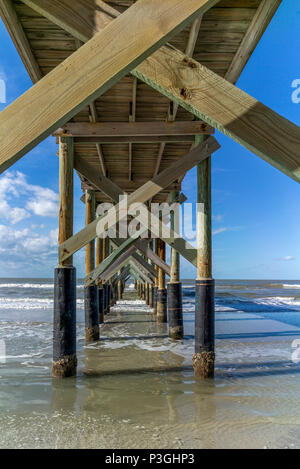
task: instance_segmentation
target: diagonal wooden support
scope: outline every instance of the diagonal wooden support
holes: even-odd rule
[[[141,268],[148,272],[146,273],[153,278],[157,278],[157,273],[154,268],[150,265],[136,252],[136,248],[133,243],[128,240],[122,243],[121,241],[114,240],[114,243],[118,248],[114,251],[115,255],[113,256],[111,255],[106,261],[104,266],[101,262],[85,279],[85,286],[88,286],[94,283],[98,280],[103,280],[107,279],[107,275],[120,269],[120,265],[129,258],[132,257],[134,261],[140,265]],[[133,238],[136,239],[136,236]]]
[[[169,277],[170,275],[170,266],[166,263],[160,259],[160,257],[155,254],[146,244],[143,240],[137,240],[134,244],[135,248],[142,252],[142,253],[156,265],[162,269]],[[112,240],[114,244],[115,241],[117,246],[119,246],[120,245],[119,240]]]
[[[137,240],[133,245],[136,250],[138,249],[139,250],[148,257],[150,257],[146,254],[151,254],[152,252],[153,256],[152,257],[163,266],[163,271],[168,270],[169,266],[165,263],[161,261],[159,257],[155,255],[151,249],[147,247],[143,241],[141,240]],[[157,277],[157,272],[153,266],[144,260],[144,259],[141,255],[136,252],[132,255],[134,259],[141,263],[141,265],[145,267],[152,276]],[[117,248],[121,246],[122,242],[121,240],[116,238],[116,239],[111,240],[112,242]]]
[[[127,251],[132,245],[136,239],[140,236],[140,232],[138,232],[132,237],[127,239],[119,248],[114,251],[94,270],[86,277],[85,281],[86,285],[87,285],[91,284],[97,280],[101,273],[105,271],[112,263],[113,262],[119,259],[120,255]],[[97,275],[95,275],[95,272],[97,272]]]
[[[114,202],[118,203],[120,196],[124,195],[124,191],[107,178],[106,178],[95,173],[94,169],[85,161],[77,156],[75,163],[75,169],[94,186],[111,198]],[[183,256],[187,260],[196,266],[197,264],[197,251],[187,242],[177,234],[175,235],[170,229],[170,238],[166,238],[162,237],[163,240]],[[157,226],[161,225],[162,232],[166,232],[168,229],[164,222],[158,222]],[[144,230],[145,231],[149,230],[148,229],[147,225]],[[165,272],[170,275],[169,271]],[[153,234],[154,238],[157,234]],[[162,266],[159,267],[165,270]],[[158,256],[155,257],[159,260]]]
[[[141,270],[145,272],[149,277],[153,279],[157,277],[157,273],[154,268],[147,263],[137,252],[136,254],[136,249],[128,240],[124,244],[120,243],[115,252],[118,256],[110,256],[110,259],[108,259],[104,266],[101,264],[97,267],[86,277],[85,282],[85,286],[89,286],[98,280],[106,280],[110,278],[115,272],[119,271],[126,261],[131,257],[134,263],[139,265]]]
[[[179,51],[165,45],[131,72],[135,76],[166,96],[171,100],[230,137],[296,181],[300,182],[300,158],[299,154],[300,138],[300,128],[294,124],[198,63]],[[69,28],[69,20],[65,12],[56,10],[51,1],[26,1],[24,3],[30,3],[33,9],[37,9],[36,4],[44,4],[39,6],[39,12],[49,18],[50,11],[52,20],[66,29],[77,37],[79,32],[73,27]],[[97,13],[98,24],[102,22],[112,20],[113,15],[120,15],[116,10],[110,11],[110,16],[100,9]],[[266,6],[261,10],[266,15],[272,16],[280,4],[280,0],[274,0],[270,11],[270,2],[264,2]],[[89,39],[95,32],[87,27],[85,31],[85,40]],[[259,36],[265,28],[254,26],[254,32]]]
[[[107,178],[96,174],[92,167],[82,159],[77,156],[75,163],[75,169],[93,185],[108,196],[115,202],[118,203],[120,196],[124,195],[124,191]],[[187,242],[176,234],[176,236],[170,230],[170,238],[166,238],[162,237],[163,240],[177,251],[187,260],[196,266],[197,264],[197,251]],[[169,228],[162,221],[159,223],[163,232]],[[147,231],[149,227],[145,227],[145,231]],[[166,270],[167,275],[171,274],[167,271]],[[153,234],[154,238],[157,235]],[[165,270],[162,266],[159,267]],[[159,260],[158,256],[155,257]]]
[[[162,2],[157,0],[141,0],[136,3],[97,34],[50,73],[37,83],[21,97],[1,112],[0,117],[0,173],[5,170],[45,138],[58,127],[65,123],[87,105],[96,99],[141,62],[164,44],[171,37],[185,27],[191,20],[214,4],[215,0],[190,0],[183,5],[181,0],[166,0]]]
[[[149,277],[145,271],[138,266],[137,263],[136,264],[132,258],[130,260],[129,258],[129,263],[137,273],[141,276],[144,281],[149,283],[152,284],[153,284],[153,282],[152,278]]]
[[[115,275],[123,268],[127,266],[129,262],[129,257],[128,257],[120,263],[117,263],[109,269],[98,278],[102,279],[103,281],[107,281],[109,280]]]
[[[43,76],[39,66],[32,52],[29,42],[23,29],[22,25],[17,16],[12,0],[0,0],[0,15],[11,37],[18,52],[29,75],[32,81],[35,82],[39,81]]]
[[[119,275],[118,275],[113,279],[113,283],[120,281],[118,280],[123,280],[125,276],[126,277],[129,273],[130,271],[130,267],[128,264],[127,267],[124,268]]]
[[[193,167],[199,162],[204,160],[221,147],[214,137],[209,137],[204,143],[193,150],[179,160],[175,162],[168,168],[150,181],[145,184],[128,197],[128,205],[137,204],[142,204],[152,198],[164,188],[167,187],[184,173]],[[99,219],[86,227],[59,247],[59,258],[63,260],[79,250],[89,242],[96,237],[97,233],[96,231]],[[120,203],[114,209],[116,214],[115,223],[119,222],[120,216]],[[115,224],[110,219],[107,225],[107,229]],[[107,212],[109,216],[111,211]]]

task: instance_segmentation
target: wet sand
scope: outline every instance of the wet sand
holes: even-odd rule
[[[291,342],[300,336],[300,328],[250,313],[217,313],[217,365],[215,381],[195,381],[191,364],[193,352],[193,330],[194,318],[192,313],[185,313],[185,340],[179,343],[168,340],[167,325],[157,325],[150,309],[142,302],[134,301],[127,292],[127,299],[117,305],[106,319],[106,324],[101,327],[101,340],[84,348],[83,325],[78,326],[78,354],[79,362],[78,377],[62,381],[50,378],[51,337],[45,336],[44,347],[25,367],[16,360],[0,366],[0,448],[154,448],[300,448],[300,366],[291,361]],[[39,332],[43,332],[43,324],[38,324]],[[24,353],[29,345],[24,341]],[[34,337],[30,343],[34,347]]]

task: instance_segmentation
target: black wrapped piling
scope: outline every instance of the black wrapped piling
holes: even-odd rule
[[[197,377],[205,379],[214,377],[215,353],[215,282],[212,278],[205,280],[196,280],[195,289],[195,353],[193,360],[195,375]]]
[[[167,323],[167,291],[166,289],[162,289],[157,291],[157,319],[158,323]]]
[[[95,284],[91,286],[85,287],[84,292],[85,316],[85,338],[86,342],[91,342],[99,340],[99,317],[98,294],[98,288]]]
[[[168,313],[169,331],[169,335],[171,339],[178,340],[182,340],[184,333],[183,320],[182,297],[182,284],[179,282],[175,283],[169,283],[167,286],[167,305]]]
[[[110,313],[111,301],[111,285],[109,284],[107,284],[107,289],[106,291],[107,297],[106,301],[107,305],[107,310],[106,314],[109,314]]]
[[[104,291],[102,286],[100,287],[98,287],[98,308],[99,314],[99,324],[103,324],[104,322]]]
[[[153,312],[156,316],[157,312],[157,298],[158,288],[159,287],[155,286],[153,288]]]
[[[72,266],[60,267],[55,269],[54,288],[54,319],[53,342],[53,353],[52,376],[63,378],[75,376],[77,367],[76,346],[76,269]]]

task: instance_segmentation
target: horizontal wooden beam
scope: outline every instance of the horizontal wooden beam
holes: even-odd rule
[[[298,182],[300,181],[300,157],[299,153],[300,139],[300,128],[294,124],[208,69],[172,47],[164,46],[131,72],[135,76],[199,118],[231,138]],[[56,20],[61,22],[64,15],[64,21],[68,24],[68,19],[64,13],[56,11]],[[52,1],[42,2],[44,4],[43,13],[47,16],[47,10]],[[93,30],[89,29],[87,39],[93,35]],[[108,22],[110,15],[105,15]],[[115,9],[115,15],[119,14]],[[75,37],[77,32],[73,30]]]
[[[137,204],[142,204],[151,199],[165,187],[169,186],[172,182],[176,181],[179,177],[201,161],[203,161],[221,147],[212,135],[203,143],[177,161],[150,181],[145,184],[128,197],[128,205]],[[59,246],[59,259],[62,261],[79,250],[96,237],[97,233],[96,231],[99,220],[96,220],[64,243]],[[120,207],[118,203],[115,208],[116,217],[115,222],[119,221],[120,214],[119,209]],[[112,226],[112,220],[107,223],[107,230]]]
[[[104,145],[112,145],[130,143],[146,144],[165,143],[183,143],[187,142],[192,144],[194,142],[195,136],[187,135],[179,135],[177,136],[135,136],[113,137],[75,137],[73,142],[77,145],[92,145],[97,144]]]
[[[118,122],[112,123],[108,122],[100,123],[67,123],[60,129],[54,132],[54,136],[88,137],[108,137],[112,138],[119,137],[135,137],[180,136],[188,135],[193,136],[200,134],[207,134],[211,135],[215,133],[215,130],[207,124],[197,121],[177,121],[173,122],[155,121],[151,121],[149,122]]]
[[[182,29],[199,14],[206,10],[215,2],[211,0],[190,0],[183,5],[181,0],[165,0],[159,3],[155,0],[139,1],[94,36],[85,44],[14,102],[0,113],[0,173],[5,170],[44,139],[52,132],[66,123],[82,109],[100,96],[146,58],[163,45],[171,37]],[[56,2],[57,8],[63,10]],[[46,5],[52,3],[47,0]]]

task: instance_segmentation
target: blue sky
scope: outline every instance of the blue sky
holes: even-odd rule
[[[215,278],[264,279],[300,279],[300,188],[298,184],[228,138],[217,132],[216,136],[222,147],[213,157],[213,228],[214,274]],[[0,177],[0,277],[51,277],[57,261],[57,232],[58,168],[57,147],[53,138],[48,138]],[[292,103],[293,81],[300,78],[299,34],[300,28],[300,4],[294,0],[285,0],[276,15],[236,85],[295,123],[300,125],[300,104]],[[6,81],[7,104],[0,104],[0,111],[29,88],[32,83],[0,19],[0,78]],[[75,177],[75,232],[84,226],[84,208],[80,200],[81,192],[79,180]],[[196,199],[196,170],[191,170],[183,182],[183,191],[191,203]],[[74,257],[79,276],[84,276],[84,253],[80,252]],[[182,261],[182,277],[194,278],[195,269]]]

